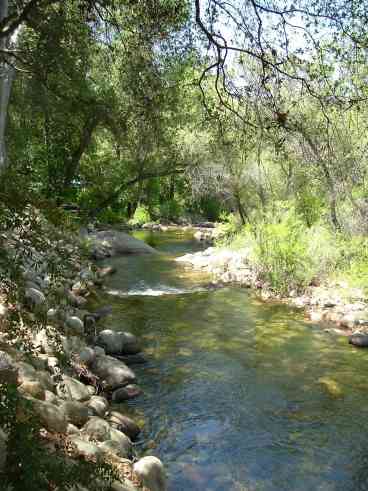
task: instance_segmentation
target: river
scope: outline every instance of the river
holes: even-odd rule
[[[137,232],[135,236],[143,239],[161,251],[159,255],[118,257],[107,261],[119,270],[108,282],[105,301],[113,305],[113,314],[106,323],[107,327],[134,332],[142,339],[148,364],[134,368],[144,395],[128,403],[124,408],[145,424],[139,451],[159,456],[169,473],[169,491],[353,491],[368,490],[368,352],[350,347],[346,339],[326,332],[314,325],[305,323],[301,314],[281,305],[262,303],[247,290],[235,287],[212,290],[206,288],[210,278],[174,261],[175,257],[200,247],[191,237],[180,232],[157,233]]]

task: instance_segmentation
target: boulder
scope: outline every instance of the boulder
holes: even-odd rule
[[[76,294],[72,291],[67,291],[66,294],[66,298],[69,304],[73,306],[74,307],[83,307],[87,302],[87,300],[83,297]]]
[[[84,335],[84,326],[82,321],[76,316],[70,316],[66,318],[65,322],[65,326],[66,330],[68,333],[81,336]]]
[[[98,396],[92,396],[89,402],[88,403],[88,408],[90,408],[96,416],[103,417],[104,417],[108,409],[109,405],[108,401],[104,397]]]
[[[130,450],[127,445],[126,447],[118,442],[114,440],[106,440],[99,445],[100,450],[104,453],[111,454],[115,455],[120,458],[131,458],[131,444],[130,446]]]
[[[106,353],[111,355],[132,354],[136,354],[140,352],[141,348],[137,339],[133,334],[127,332],[119,331],[114,331],[109,329],[105,329],[99,333],[97,340],[97,344],[105,349]]]
[[[48,402],[44,401],[40,401],[36,399],[32,399],[32,404],[35,412],[39,417],[41,422],[47,430],[52,432],[65,433],[67,428],[67,420],[63,411],[58,407]]]
[[[67,426],[66,434],[67,433],[69,435],[79,435],[80,433],[80,432],[79,428],[74,425],[70,423]]]
[[[110,432],[111,428],[108,422],[101,418],[97,417],[92,417],[84,426],[82,430],[84,434],[88,435],[89,438],[102,442],[110,439]]]
[[[151,254],[157,251],[144,242],[133,237],[123,232],[115,230],[107,230],[105,231],[100,231],[93,234],[90,234],[88,239],[90,248],[92,254],[95,253],[95,258],[97,252],[103,257],[116,255],[133,254]],[[101,257],[97,257],[98,260]]]
[[[88,409],[85,405],[80,402],[74,401],[66,401],[59,407],[65,414],[69,423],[71,423],[78,427],[82,426],[87,422],[89,417],[89,413]]]
[[[45,400],[45,391],[42,385],[39,381],[35,380],[28,380],[26,378],[18,388],[20,394],[27,396],[30,396],[36,399],[43,400]]]
[[[63,348],[64,351],[66,355],[71,356],[74,354],[80,353],[87,345],[83,338],[75,336],[71,336],[67,337],[65,336],[61,336],[61,340]]]
[[[351,336],[349,336],[349,343],[357,347],[368,347],[368,335],[366,334],[354,334]]]
[[[50,403],[56,405],[58,404],[60,400],[53,392],[46,390],[45,391],[45,401]]]
[[[23,383],[23,381],[31,379],[31,380],[35,380],[36,378],[36,369],[30,364],[26,362],[22,361],[18,362],[17,362],[16,366],[18,370],[18,378],[20,383]]]
[[[46,298],[44,294],[39,290],[35,288],[26,288],[25,293],[25,298],[28,304],[33,307],[41,307],[45,305],[46,303]]]
[[[40,370],[36,372],[36,377],[37,379],[41,384],[44,390],[47,390],[51,392],[55,392],[56,387],[54,382],[52,378],[48,372],[44,370]]]
[[[136,439],[140,432],[141,431],[139,427],[133,420],[126,416],[116,411],[112,411],[109,415],[108,420],[111,426],[114,427],[128,436],[132,440]]]
[[[89,347],[85,347],[85,348],[81,350],[78,356],[81,363],[83,363],[88,366],[92,366],[96,359],[96,354],[93,348]]]
[[[147,359],[141,354],[135,354],[133,355],[114,355],[115,357],[129,366],[129,365],[142,364],[147,363]]]
[[[127,386],[119,388],[114,391],[112,395],[112,401],[115,403],[119,403],[136,397],[142,394],[142,391],[138,385],[134,384],[128,384]]]
[[[80,436],[76,435],[71,435],[70,439],[75,448],[78,455],[82,455],[88,459],[98,460],[102,457],[102,452],[97,445],[87,441],[83,440]]]
[[[135,487],[132,482],[129,481],[125,479],[124,482],[116,481],[114,481],[111,485],[111,491],[138,491],[138,488]]]
[[[167,488],[165,471],[162,463],[159,459],[153,456],[147,456],[142,458],[134,464],[133,469],[134,471],[142,481],[143,485],[151,491],[166,491]]]
[[[50,338],[48,334],[47,329],[43,328],[36,333],[33,338],[33,345],[37,348],[41,349],[42,353],[47,353],[45,354],[53,355],[55,351],[54,347],[53,347],[51,342],[50,344]]]
[[[106,382],[107,388],[114,389],[128,384],[135,381],[135,375],[133,371],[129,368],[122,362],[110,356],[98,356],[93,366],[93,370],[99,378]]]
[[[69,400],[73,400],[81,402],[86,401],[90,399],[90,394],[86,386],[76,379],[70,377],[63,374],[62,380],[57,386],[56,391],[58,396],[63,399]]]
[[[117,455],[122,458],[132,458],[132,444],[130,439],[125,434],[114,428],[110,428],[110,440],[116,444],[116,449],[118,450]]]

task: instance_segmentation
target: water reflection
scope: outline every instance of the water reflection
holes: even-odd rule
[[[107,324],[113,328],[130,330],[142,337],[149,362],[147,367],[135,369],[145,395],[128,405],[128,410],[146,418],[144,437],[147,452],[156,454],[164,460],[169,471],[171,491],[223,491],[227,490],[268,491],[359,491],[368,489],[367,463],[368,449],[366,392],[368,387],[366,352],[352,349],[345,340],[303,323],[302,317],[284,306],[263,304],[240,288],[145,297],[143,288],[154,289],[163,285],[173,288],[189,290],[207,284],[208,276],[191,272],[172,260],[172,256],[187,252],[195,245],[188,237],[170,234],[151,235],[151,242],[163,252],[155,257],[113,259],[119,273],[112,278],[108,288],[128,292],[140,287],[140,294],[135,296],[110,296],[108,301],[114,305],[114,314]]]

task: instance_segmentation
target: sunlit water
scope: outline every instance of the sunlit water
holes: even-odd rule
[[[205,290],[210,279],[174,261],[174,257],[199,248],[189,237],[172,233],[137,233],[162,253],[154,256],[119,257],[108,261],[119,270],[109,281],[107,299],[114,309],[113,315],[106,322],[106,326],[135,332],[142,340],[149,364],[134,368],[145,395],[128,403],[128,410],[146,423],[139,451],[157,455],[163,460],[169,472],[169,491],[225,491],[229,490],[268,491],[351,491],[368,490],[368,352],[353,348],[347,344],[346,338],[333,336],[314,326],[303,322],[302,316],[283,306],[263,304],[246,290],[234,287],[216,290]]]

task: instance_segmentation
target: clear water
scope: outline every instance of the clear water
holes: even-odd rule
[[[208,276],[194,272],[172,259],[199,246],[184,234],[170,233],[137,233],[138,238],[142,238],[162,252],[158,255],[114,258],[108,262],[118,268],[118,273],[109,280],[107,300],[114,308],[113,316],[105,323],[109,327],[131,331],[141,337],[149,364],[135,368],[144,395],[123,407],[145,423],[140,450],[161,457],[169,472],[169,491],[317,491],[351,491],[368,490],[368,351],[351,348],[344,337],[337,337],[303,321],[302,316],[281,305],[263,304],[246,290],[234,287],[207,291]]]

